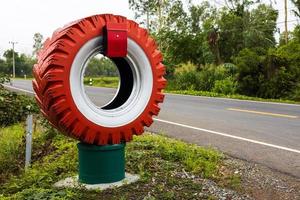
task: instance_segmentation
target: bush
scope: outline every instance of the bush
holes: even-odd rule
[[[198,79],[197,74],[192,71],[188,72],[183,72],[175,75],[173,79],[169,81],[168,85],[168,89],[175,90],[195,90],[197,85],[198,85],[199,80]]]
[[[260,56],[254,51],[250,49],[243,49],[239,54],[238,56],[234,58],[234,62],[238,67],[238,92],[241,94],[249,96],[257,96],[257,94],[261,84],[261,77],[263,76],[262,72],[263,66],[263,62],[266,58],[264,56]]]
[[[185,72],[194,71],[194,72],[198,70],[197,66],[196,66],[193,64],[189,62],[190,63],[179,65],[179,67],[176,67],[176,69],[174,71],[175,74],[183,73]]]
[[[5,126],[13,124],[21,121],[25,119],[28,114],[32,113],[36,113],[38,112],[38,108],[33,98],[23,95],[19,95],[13,92],[11,92],[5,89],[4,88],[2,84],[10,81],[8,77],[5,76],[0,74],[0,126]]]
[[[213,87],[212,91],[218,93],[227,95],[230,94],[235,94],[236,90],[237,84],[232,77],[229,77],[223,80],[219,80],[215,81],[214,87]]]
[[[212,91],[215,85],[215,82],[219,80],[223,80],[230,76],[230,72],[227,68],[223,66],[208,65],[201,67],[203,68],[198,68],[189,64],[181,66],[181,67],[175,71],[178,73],[175,73],[174,78],[169,81],[168,88],[170,90],[185,90],[208,91]]]
[[[23,95],[18,95],[18,94],[4,89],[0,89],[0,126],[5,126],[9,125],[25,120],[28,114],[35,113],[39,112],[36,104],[33,98]]]
[[[300,70],[299,66],[300,60],[300,44],[295,41],[290,41],[287,45],[283,45],[275,49],[270,49],[267,54],[263,56],[252,49],[243,49],[234,59],[234,61],[238,67],[238,93],[249,96],[255,96],[263,98],[289,98],[291,95],[297,93],[296,88],[300,81]]]
[[[10,80],[9,76],[5,75],[1,73],[0,74],[0,89],[3,89],[4,88],[2,84],[9,82],[10,82]]]
[[[300,101],[300,83],[299,83],[296,88],[293,92],[294,93],[290,94],[289,98],[295,101]]]

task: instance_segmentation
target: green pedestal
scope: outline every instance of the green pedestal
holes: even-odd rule
[[[79,182],[86,184],[93,184],[110,183],[119,181],[125,178],[125,144],[111,145],[99,146],[82,143],[78,143],[77,145],[79,153]]]

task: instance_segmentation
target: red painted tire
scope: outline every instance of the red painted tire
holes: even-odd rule
[[[36,93],[36,99],[44,115],[50,122],[55,127],[67,135],[87,143],[99,145],[112,144],[117,144],[130,141],[133,134],[138,135],[142,134],[144,130],[144,126],[150,126],[153,122],[152,115],[157,115],[160,110],[158,104],[163,102],[164,96],[161,91],[166,87],[166,81],[163,76],[165,73],[165,68],[162,63],[162,55],[158,50],[154,40],[150,37],[145,29],[139,27],[138,24],[121,16],[107,15],[95,15],[74,22],[54,32],[52,38],[45,41],[44,47],[39,53],[38,62],[33,69],[35,80],[33,80],[33,86]],[[128,39],[128,56],[122,60],[115,60],[118,64],[130,67],[133,82],[138,79],[139,83],[132,83],[131,93],[127,98],[126,102],[117,103],[106,109],[102,108],[97,110],[85,100],[86,98],[78,87],[82,85],[78,73],[82,73],[84,67],[82,63],[86,61],[87,54],[92,54],[91,50],[97,48],[96,44],[101,44],[103,33],[103,29],[107,22],[123,23],[127,23]]]

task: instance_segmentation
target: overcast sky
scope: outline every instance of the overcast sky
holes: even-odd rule
[[[2,0],[0,8],[0,55],[2,55],[5,50],[12,47],[10,46],[9,41],[17,41],[16,50],[17,52],[30,54],[32,52],[33,38],[34,33],[39,32],[45,37],[50,37],[54,30],[74,20],[89,16],[94,14],[109,13],[119,14],[131,18],[133,17],[133,13],[129,11],[128,0],[45,0]],[[283,22],[284,20],[283,0],[277,0],[277,4],[273,6],[278,9],[280,15],[278,22]],[[289,27],[292,28],[298,22],[294,22],[295,18],[291,12],[289,18]],[[224,4],[224,0],[211,0],[210,2],[217,5]],[[280,23],[277,25],[283,30],[284,24]],[[293,6],[290,2],[289,9],[290,11]],[[198,3],[203,0],[193,0]],[[264,1],[269,2],[269,0]]]

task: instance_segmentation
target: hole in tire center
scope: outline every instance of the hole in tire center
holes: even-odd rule
[[[118,108],[124,104],[128,99],[132,93],[134,81],[133,78],[133,73],[130,66],[127,61],[123,58],[115,58],[111,59],[99,53],[88,60],[84,73],[84,87],[85,93],[90,102],[100,109],[105,110],[110,110]]]

